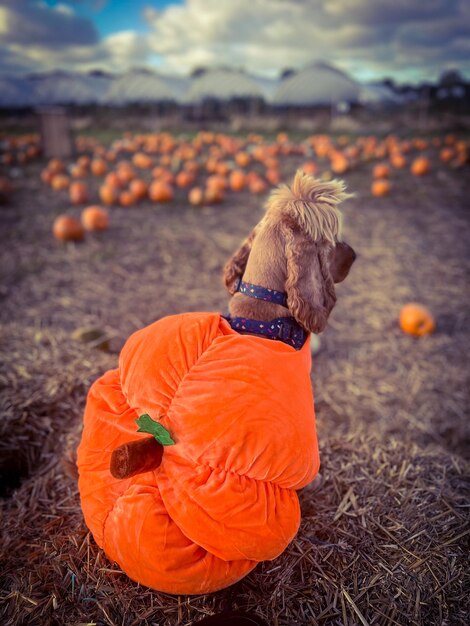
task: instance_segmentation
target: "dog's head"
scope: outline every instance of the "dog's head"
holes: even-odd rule
[[[273,228],[281,233],[282,249],[276,249],[275,254],[285,255],[286,263],[285,287],[288,307],[292,315],[307,331],[318,333],[325,328],[328,317],[336,302],[335,283],[340,283],[346,278],[356,257],[354,250],[346,243],[341,240],[341,229],[342,217],[337,205],[349,196],[342,181],[320,181],[298,170],[291,186],[283,185],[274,190],[269,197],[265,216],[225,266],[224,275],[225,283],[230,293],[234,293],[235,280],[242,277],[252,248],[256,241],[257,234],[264,228]]]

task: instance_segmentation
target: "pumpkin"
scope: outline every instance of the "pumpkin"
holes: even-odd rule
[[[312,481],[318,471],[319,459],[310,376],[311,358],[309,340],[297,351],[282,342],[262,340],[257,337],[237,334],[219,313],[188,313],[164,318],[130,336],[120,355],[119,368],[107,372],[91,386],[86,403],[82,437],[77,454],[80,499],[85,521],[99,547],[135,581],[158,590],[174,594],[204,594],[226,587],[241,579],[261,561],[274,559],[282,553],[296,534],[300,521],[300,508],[296,491]],[[159,467],[120,479],[110,472],[113,450],[137,439],[145,444],[152,438],[137,428],[147,432],[143,419],[165,434],[166,444],[155,459]]]
[[[227,162],[221,162],[217,164],[215,168],[215,173],[221,176],[227,176],[229,173],[231,168]]]
[[[57,191],[64,190],[68,189],[70,184],[70,180],[68,176],[64,174],[56,174],[52,176],[51,185],[52,188]]]
[[[257,177],[250,180],[249,185],[249,191],[254,194],[258,194],[263,193],[267,190],[267,185],[265,181],[261,178]]]
[[[85,232],[81,223],[74,217],[67,215],[60,215],[55,220],[53,224],[53,234],[55,238],[61,241],[81,241],[84,237]]]
[[[89,206],[82,211],[81,216],[81,221],[83,225],[86,230],[94,231],[99,230],[107,230],[109,223],[109,216],[107,210],[99,206]]]
[[[388,166],[384,163],[378,163],[373,169],[373,177],[379,179],[388,178],[390,174],[390,170]]]
[[[198,206],[203,204],[204,200],[204,195],[203,190],[199,187],[194,187],[189,191],[188,196],[188,201],[193,205]]]
[[[229,180],[229,186],[232,191],[240,191],[244,189],[246,181],[246,177],[243,171],[239,170],[233,170],[230,175]]]
[[[267,170],[265,175],[267,180],[272,184],[270,185],[278,185],[281,181],[281,176],[279,170],[274,168],[271,168]]]
[[[50,160],[47,166],[48,170],[55,174],[61,173],[65,171],[65,166],[63,162],[59,159],[55,158]]]
[[[302,165],[302,169],[305,173],[310,175],[314,175],[318,172],[318,168],[317,164],[313,161],[308,161]]]
[[[348,171],[349,167],[349,163],[346,157],[340,153],[334,155],[333,159],[331,161],[331,168],[334,173],[338,174],[342,174]]]
[[[99,196],[102,203],[109,206],[115,204],[118,199],[118,193],[116,189],[104,183],[99,189]]]
[[[90,168],[92,173],[96,176],[104,176],[106,173],[108,168],[105,160],[100,158],[97,158],[92,160],[91,163]]]
[[[85,155],[81,155],[77,160],[77,165],[82,168],[87,169],[90,165],[90,157]]]
[[[71,182],[69,189],[69,195],[70,201],[74,204],[82,204],[88,202],[88,190],[85,184],[81,182]]]
[[[132,159],[133,164],[137,167],[141,169],[151,169],[154,165],[153,159],[148,155],[144,153],[140,152],[134,155]]]
[[[398,152],[394,152],[390,157],[390,161],[393,167],[398,169],[402,169],[406,166],[406,162],[407,163],[405,158],[402,154]]]
[[[175,181],[177,186],[181,188],[186,188],[190,186],[194,181],[194,177],[190,172],[183,170],[177,174]]]
[[[379,197],[384,196],[389,194],[391,189],[390,182],[386,179],[377,179],[372,182],[371,188],[371,192],[373,196]]]
[[[129,184],[131,180],[135,179],[135,173],[130,165],[122,165],[117,168],[116,175],[118,179],[121,186],[125,186]]]
[[[433,332],[435,328],[435,321],[430,311],[425,307],[416,303],[407,303],[401,310],[399,318],[399,323],[402,330],[407,333],[416,336],[422,336]]]
[[[207,185],[204,195],[205,202],[208,204],[216,204],[221,203],[224,199],[224,192],[223,188],[213,185]]]
[[[421,176],[427,174],[430,170],[430,165],[429,160],[425,157],[418,157],[412,162],[411,167],[411,173],[416,176]]]
[[[246,167],[250,164],[251,159],[250,155],[246,152],[240,152],[235,155],[235,161],[239,167]]]
[[[119,204],[122,206],[126,207],[130,206],[134,204],[135,200],[134,196],[131,191],[127,190],[123,190],[119,195]]]
[[[70,173],[73,178],[84,178],[87,176],[88,172],[86,168],[82,166],[81,167],[78,163],[70,167]]]
[[[440,151],[439,155],[440,159],[444,162],[448,162],[452,160],[454,153],[453,149],[449,147],[445,147]]]
[[[167,202],[172,201],[174,196],[172,187],[167,183],[163,181],[155,181],[150,184],[149,190],[149,197],[152,201],[157,202]]]
[[[123,187],[123,185],[118,177],[116,172],[111,172],[105,176],[104,183],[107,186],[117,190]]]
[[[212,175],[207,178],[206,183],[207,188],[219,190],[223,192],[227,189],[228,185],[227,179],[225,177],[218,175]]]
[[[135,179],[130,182],[129,189],[133,195],[136,200],[140,200],[146,197],[148,192],[148,188],[146,182],[141,179]]]

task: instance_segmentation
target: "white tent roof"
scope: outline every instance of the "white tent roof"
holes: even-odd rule
[[[115,80],[110,87],[104,98],[105,102],[109,104],[121,105],[129,103],[169,101],[179,100],[181,87],[177,81],[144,70],[134,70]]]
[[[190,86],[184,98],[185,103],[195,104],[201,102],[206,99],[228,100],[239,97],[265,98],[266,96],[262,86],[256,79],[241,71],[226,69],[215,69],[206,71],[202,74],[193,78]]]
[[[281,82],[272,97],[271,102],[278,105],[307,105],[333,104],[341,102],[353,102],[358,100],[360,91],[360,85],[339,70],[324,63],[316,63],[288,77]]]
[[[0,77],[0,107],[13,107],[11,108],[30,106],[34,100],[31,85],[25,80],[7,76]]]
[[[47,105],[64,104],[87,104],[100,102],[112,79],[111,77],[105,75],[83,74],[76,74],[61,72],[55,72],[50,74],[33,76],[26,79],[32,88],[34,104],[39,105],[43,104]]]
[[[359,101],[364,104],[398,104],[404,100],[401,97],[385,85],[377,84],[371,84],[363,85],[360,90],[359,97]]]

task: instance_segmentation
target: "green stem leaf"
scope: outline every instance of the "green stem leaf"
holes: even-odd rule
[[[148,414],[144,414],[135,420],[139,428],[137,432],[143,432],[148,433],[154,436],[157,441],[164,446],[175,445],[175,441],[171,437],[170,433],[159,423],[154,420]]]

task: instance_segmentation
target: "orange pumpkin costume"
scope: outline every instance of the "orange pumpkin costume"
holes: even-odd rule
[[[309,340],[297,351],[283,342],[237,333],[219,313],[188,313],[166,317],[133,334],[126,343],[119,358],[119,368],[108,372],[93,384],[87,399],[82,439],[78,451],[79,487],[84,518],[99,546],[133,579],[155,589],[176,594],[195,594],[213,592],[238,581],[261,561],[273,559],[283,552],[298,530],[300,514],[296,491],[310,482],[318,472],[319,462],[310,374],[311,360]],[[135,420],[146,412],[169,431],[176,444],[166,447],[159,468],[118,481],[110,475],[110,458],[114,448],[139,437]]]

